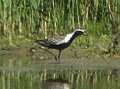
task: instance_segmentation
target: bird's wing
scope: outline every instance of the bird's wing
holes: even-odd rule
[[[53,43],[57,43],[61,41],[65,38],[65,35],[60,35],[56,36],[52,37],[54,38],[49,38],[48,40]]]
[[[37,43],[43,46],[47,46],[46,47],[50,45],[50,43],[52,42],[48,41],[48,39],[44,39],[46,40],[36,40],[36,44]]]
[[[42,40],[36,40],[36,44],[37,43],[44,46],[48,47],[49,46],[52,44],[57,44],[61,42],[65,39],[66,36],[64,35],[58,35],[60,36],[55,36],[51,38]]]

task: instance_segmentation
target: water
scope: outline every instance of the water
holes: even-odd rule
[[[36,70],[18,68],[18,69],[8,71],[6,70],[1,70],[0,75],[0,89],[120,89],[120,71],[116,69],[112,70],[75,70],[67,70],[67,69],[60,71],[46,71],[48,70],[40,71],[34,71]]]
[[[63,60],[62,59],[60,63],[57,63],[53,60],[55,59],[45,60],[40,60],[40,58],[32,57],[34,56],[23,53],[20,53],[17,51],[12,52],[14,51],[8,53],[8,52],[4,54],[4,51],[0,56],[0,89],[120,89],[120,64],[119,66],[120,62],[116,57],[114,60],[106,60],[102,59],[98,60],[90,60],[86,59],[83,57],[80,59],[75,59],[71,58]]]

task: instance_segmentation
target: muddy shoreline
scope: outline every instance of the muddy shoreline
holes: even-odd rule
[[[92,55],[87,52],[86,50],[78,48],[80,49],[73,49],[70,47],[66,49],[62,52],[61,57],[60,63],[56,62],[54,59],[54,57],[47,53],[42,50],[38,50],[34,53],[29,53],[29,47],[27,48],[16,48],[12,49],[12,48],[8,50],[9,49],[2,49],[1,48],[0,53],[1,58],[0,56],[1,65],[0,70],[7,70],[11,71],[20,70],[24,70],[28,71],[25,69],[31,70],[38,71],[42,68],[48,70],[65,70],[63,69],[76,70],[87,69],[91,70],[98,69],[120,69],[120,56],[109,57],[105,55],[101,55],[103,56],[92,54]],[[53,52],[53,53],[57,53],[57,51],[55,50],[49,50]]]

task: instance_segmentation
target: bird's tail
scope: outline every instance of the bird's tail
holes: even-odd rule
[[[36,43],[42,45],[42,46],[46,46],[47,48],[48,45],[46,41],[48,40],[35,40]]]
[[[35,40],[35,43],[43,45],[41,44],[45,43],[41,40]]]
[[[48,42],[47,41],[49,40],[46,39],[42,40],[38,40],[40,39],[36,37],[33,37],[29,38],[33,43],[41,45],[47,47],[48,46]]]

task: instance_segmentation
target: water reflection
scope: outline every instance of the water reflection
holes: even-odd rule
[[[71,89],[70,86],[71,85],[66,82],[57,80],[48,80],[46,81],[45,81],[44,85],[44,89]]]
[[[18,70],[13,71],[1,70],[0,75],[0,89],[120,89],[120,71],[116,69],[111,69],[113,70],[72,70],[54,71],[46,71],[48,70],[40,71],[32,71],[34,70],[26,71]]]

